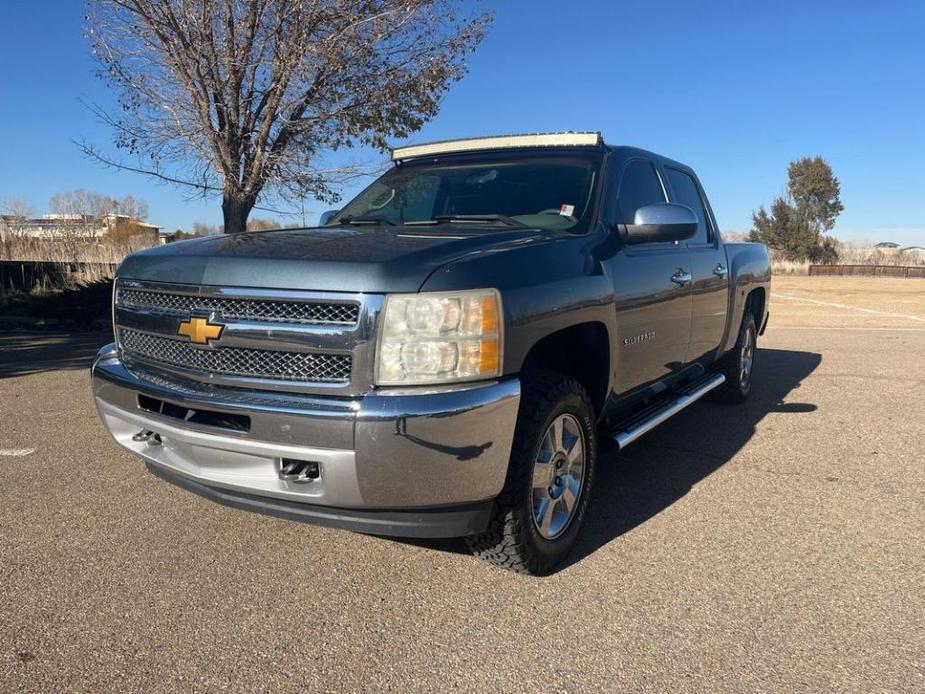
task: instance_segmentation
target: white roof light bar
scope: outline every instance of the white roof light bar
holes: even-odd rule
[[[602,144],[602,135],[598,132],[563,132],[559,133],[550,133],[498,136],[442,141],[396,148],[392,150],[392,161],[423,156],[441,154],[507,148],[531,147],[584,146],[598,146]]]

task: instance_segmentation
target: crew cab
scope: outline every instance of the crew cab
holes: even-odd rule
[[[689,166],[638,148],[606,145],[599,133],[554,133],[437,142],[394,149],[393,166],[341,210],[325,214],[320,227],[253,232],[179,242],[129,255],[119,267],[114,285],[114,343],[102,348],[92,368],[92,386],[101,419],[117,443],[143,459],[152,473],[210,499],[241,508],[373,534],[419,537],[465,536],[475,553],[501,566],[538,575],[554,570],[576,543],[592,496],[602,440],[622,448],[708,393],[726,402],[742,402],[752,389],[757,339],[767,326],[770,271],[767,250],[761,244],[724,242],[698,177]]]

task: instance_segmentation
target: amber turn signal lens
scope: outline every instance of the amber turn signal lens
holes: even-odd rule
[[[481,311],[482,315],[481,330],[482,334],[499,334],[499,327],[498,304],[496,297],[492,296],[484,296],[481,301]]]
[[[497,375],[500,371],[500,351],[497,339],[492,340],[482,340],[480,346],[480,353],[479,370],[481,375],[490,376]]]

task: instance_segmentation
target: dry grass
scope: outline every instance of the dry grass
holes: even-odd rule
[[[75,238],[65,238],[53,240],[10,235],[0,243],[0,259],[62,262],[73,263],[119,263],[127,254],[153,246],[149,236],[133,236],[122,242],[114,242],[104,237],[95,239]]]
[[[900,252],[896,250],[888,250],[873,248],[861,248],[842,245],[839,249],[839,257],[838,264],[877,265],[894,266],[914,266],[923,264],[922,256],[918,254],[909,252]]]
[[[126,255],[153,246],[149,236],[134,236],[118,242],[107,238],[90,239],[75,237],[64,237],[56,240],[9,235],[0,242],[0,260],[52,262],[60,266],[52,276],[42,276],[31,290],[38,292],[50,292],[89,284],[112,278],[116,268]]]
[[[772,255],[771,264],[772,274],[777,275],[808,275],[809,261],[793,261],[776,258]]]
[[[842,265],[904,266],[917,266],[923,264],[922,256],[914,253],[872,248],[862,248],[842,244],[838,250],[839,255],[837,264]],[[771,250],[771,266],[773,275],[808,275],[810,261],[793,261],[784,259],[779,253]]]

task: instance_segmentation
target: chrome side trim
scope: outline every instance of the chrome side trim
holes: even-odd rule
[[[709,392],[725,382],[725,375],[717,374],[705,384],[689,394],[682,394],[674,401],[654,413],[651,417],[628,430],[617,433],[613,438],[621,449],[636,440],[676,414],[698,400]]]

